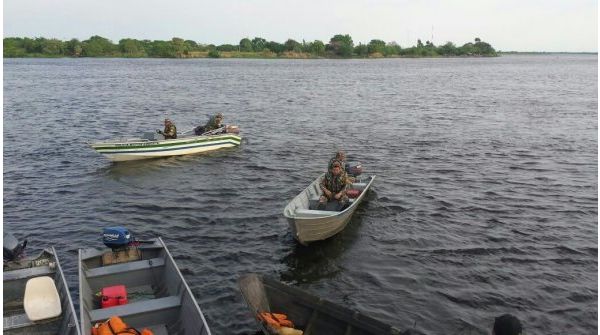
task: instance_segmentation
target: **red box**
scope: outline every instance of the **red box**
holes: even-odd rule
[[[115,285],[117,286],[106,287],[101,289],[101,308],[106,308],[121,305],[128,304],[126,289],[124,285]]]
[[[362,191],[361,190],[353,189],[348,189],[346,193],[349,198],[356,198],[360,195]]]

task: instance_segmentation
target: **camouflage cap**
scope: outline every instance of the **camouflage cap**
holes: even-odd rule
[[[221,118],[222,119],[223,118],[223,114],[219,112],[219,113],[216,114],[216,118]]]

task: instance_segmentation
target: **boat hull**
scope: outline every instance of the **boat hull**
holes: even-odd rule
[[[109,142],[93,143],[89,145],[97,152],[114,162],[139,160],[175,156],[194,154],[239,146],[241,143],[241,137],[233,134],[222,134],[224,135],[200,136],[195,136],[176,139],[153,141],[140,139],[120,142]]]
[[[238,281],[240,290],[253,316],[257,321],[263,332],[268,335],[275,334],[264,324],[256,318],[259,312],[284,313],[293,323],[295,328],[301,330],[306,334],[344,335],[349,334],[376,335],[401,335],[400,330],[370,317],[359,312],[325,300],[297,288],[286,285],[272,278],[256,274],[245,274]],[[410,332],[410,334],[423,334]]]
[[[103,322],[115,314],[130,326],[140,330],[147,328],[157,334],[206,335],[211,334],[205,319],[191,291],[161,238],[157,238],[140,245],[137,251],[141,254],[140,259],[103,265],[103,258],[114,253],[109,250],[79,249],[79,287],[81,328],[84,334],[90,334],[92,326],[98,322]],[[127,304],[105,308],[101,306],[95,295],[101,288],[125,284],[129,300]]]
[[[329,238],[344,230],[353,215],[365,196],[376,176],[374,175],[367,178],[364,182],[358,183],[354,183],[352,187],[361,190],[361,194],[351,202],[350,206],[344,210],[339,212],[332,211],[310,210],[309,205],[311,200],[317,200],[321,194],[319,183],[325,174],[323,174],[314,181],[288,204],[284,210],[284,215],[287,219],[294,238],[304,245]]]
[[[77,335],[81,334],[74,308],[62,269],[58,260],[55,249],[51,248],[42,252],[39,257],[34,260],[22,261],[20,263],[30,262],[29,267],[10,269],[4,269],[3,274],[3,289],[4,317],[3,334],[11,335],[22,334],[54,334]],[[27,281],[32,278],[45,276],[52,277],[60,298],[61,312],[60,316],[56,318],[34,322],[29,321],[23,309],[23,297]]]

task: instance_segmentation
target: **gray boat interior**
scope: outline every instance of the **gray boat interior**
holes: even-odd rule
[[[398,329],[367,316],[359,312],[348,309],[315,296],[296,288],[288,286],[272,278],[256,274],[243,275],[239,280],[240,290],[254,317],[261,312],[282,313],[287,315],[289,320],[293,322],[296,329],[304,330],[304,335],[319,335],[323,334],[334,335],[371,335],[402,334]],[[272,334],[262,322],[258,321],[263,333]]]
[[[166,248],[162,240],[158,238],[147,244],[142,244],[138,248],[141,253],[141,259],[124,263],[102,266],[102,255],[111,250],[79,249],[79,258],[81,326],[84,334],[89,334],[92,326],[98,322],[103,322],[115,315],[121,317],[129,326],[134,327],[140,331],[144,328],[152,330],[155,335],[173,334],[184,335],[209,335],[210,331],[202,314],[189,288],[184,280],[171,255]],[[128,297],[128,304],[104,308],[100,308],[100,299],[95,295],[103,288],[116,285],[125,285]]]
[[[284,211],[284,214],[288,217],[294,217],[298,216],[307,217],[315,217],[328,216],[345,210],[353,204],[358,198],[350,198],[348,204],[343,205],[338,202],[329,201],[324,208],[319,209],[318,207],[319,199],[323,192],[322,191],[319,184],[324,176],[324,174],[312,183],[301,193],[296,197]],[[355,182],[350,185],[349,189],[358,190],[362,193],[369,184],[373,178],[373,176],[367,176],[369,177],[358,178]]]
[[[18,334],[32,334],[36,335],[57,334],[75,335],[80,333],[74,309],[58,258],[55,250],[51,248],[43,251],[35,257],[29,259],[5,263],[3,274],[3,334],[13,335]],[[33,278],[45,276],[52,278],[57,290],[60,300],[61,314],[57,317],[33,322],[28,318],[23,305],[26,285],[28,280]]]

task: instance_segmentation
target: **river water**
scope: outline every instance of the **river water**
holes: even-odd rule
[[[4,230],[29,239],[30,247],[56,246],[75,299],[77,295],[77,248],[99,246],[102,226],[125,225],[142,238],[160,235],[166,241],[215,334],[243,334],[255,331],[255,325],[237,288],[236,278],[247,272],[263,273],[403,329],[413,326],[429,334],[489,334],[495,317],[508,312],[520,317],[528,334],[588,334],[597,332],[598,270],[598,98],[597,55],[543,55],[488,58],[353,60],[127,59],[5,59],[3,128]],[[344,149],[352,160],[362,161],[367,173],[378,175],[371,192],[343,233],[323,242],[302,248],[293,240],[282,214],[285,204],[322,172],[334,150]],[[111,163],[86,146],[86,141],[138,135],[161,127],[164,116],[172,118],[180,130],[187,130],[217,112],[225,113],[225,123],[240,125],[244,141],[241,147],[208,154],[119,164]]]

